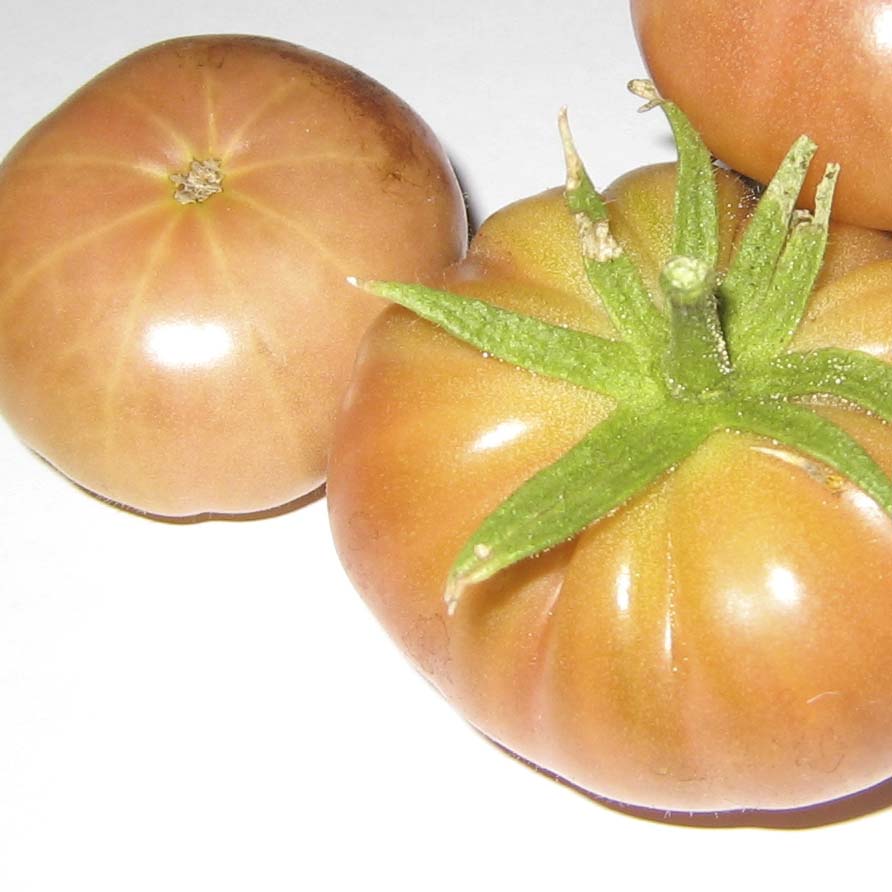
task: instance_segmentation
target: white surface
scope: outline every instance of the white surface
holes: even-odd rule
[[[375,624],[341,572],[329,538],[325,501],[263,521],[168,524],[141,519],[86,496],[24,449],[0,422],[0,888],[3,892],[277,890],[605,889],[875,888],[892,828],[888,792],[854,802],[850,821],[841,809],[804,817],[796,833],[757,825],[705,829],[632,816],[592,801],[513,760],[472,731],[412,670]],[[568,104],[578,144],[596,181],[603,185],[626,168],[672,156],[660,115],[638,116],[623,84],[642,72],[624,0],[488,3],[479,0],[355,2],[331,0],[216,0],[212,3],[32,0],[8,5],[0,37],[0,153],[90,76],[137,47],[180,34],[237,31],[281,37],[337,56],[375,76],[413,105],[441,136],[468,190],[476,220],[514,199],[561,182],[563,164],[554,120],[559,106]]]

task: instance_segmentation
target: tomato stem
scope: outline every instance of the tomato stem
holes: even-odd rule
[[[660,284],[670,309],[671,337],[666,371],[671,387],[681,395],[685,393],[700,394],[715,386],[730,369],[726,347],[719,320],[713,287],[714,271],[704,262],[690,257],[680,256],[668,260],[661,273]]]
[[[220,169],[220,161],[212,157],[202,161],[193,159],[186,174],[173,174],[168,178],[176,187],[172,197],[180,204],[187,204],[202,203],[215,194],[223,191],[222,183],[223,175]]]

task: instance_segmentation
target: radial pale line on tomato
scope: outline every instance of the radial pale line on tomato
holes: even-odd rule
[[[564,557],[557,584],[549,598],[544,601],[541,614],[542,622],[536,627],[537,635],[537,650],[543,667],[549,667],[560,663],[560,656],[555,645],[558,639],[555,629],[564,594],[577,553],[585,541],[586,536],[582,535],[553,549],[551,553],[563,554]],[[551,712],[552,694],[550,684],[552,672],[549,668],[545,668],[536,684],[531,685],[529,701],[530,706],[529,721],[536,730],[536,736],[541,738],[544,728],[546,732],[549,722],[544,719]]]
[[[742,434],[732,431],[717,431],[711,437],[713,452],[704,451],[694,457],[683,470],[666,481],[666,512],[667,524],[664,530],[667,565],[667,578],[671,632],[671,643],[674,647],[664,677],[710,698],[723,712],[724,721],[734,725],[733,739],[747,739],[746,694],[734,680],[739,671],[733,662],[713,653],[709,646],[709,620],[697,621],[691,614],[692,599],[689,592],[686,608],[680,612],[689,620],[682,627],[679,621],[679,594],[691,588],[690,571],[692,552],[681,551],[673,538],[673,530],[667,519],[681,516],[684,504],[693,501],[684,491],[690,492],[693,481],[706,476],[702,469],[716,465],[716,456],[726,449],[756,449],[761,441],[751,434]],[[701,758],[696,748],[698,730],[684,714],[679,714],[679,740],[684,742],[685,764],[697,763]],[[694,466],[695,461],[700,463],[700,469]],[[687,562],[688,574],[683,573]],[[701,603],[698,609],[706,610]]]
[[[199,70],[203,85],[206,110],[206,118],[208,125],[208,147],[216,147],[219,143],[219,136],[217,128],[216,109],[217,105],[214,93],[212,78],[208,67],[201,67]]]
[[[564,727],[575,722],[574,712],[585,690],[561,671],[561,653],[566,661],[568,640],[578,632],[584,641],[586,626],[604,621],[614,633],[603,642],[606,652],[598,657],[611,670],[602,676],[605,686],[601,707],[622,715],[628,728],[642,727],[659,736],[658,748],[665,748],[671,739],[673,749],[686,753],[682,761],[691,762],[690,724],[676,708],[690,682],[688,673],[698,660],[697,643],[680,623],[676,606],[679,595],[676,547],[667,524],[676,491],[675,476],[657,482],[631,502],[624,512],[607,519],[602,526],[589,528],[578,537],[571,567],[564,581],[567,598],[554,606],[549,647],[550,664],[540,680],[554,703],[561,703],[561,693],[573,692],[568,712],[554,711],[551,719]],[[592,582],[589,573],[594,564],[601,570],[603,552],[608,566],[625,565],[625,593]]]
[[[114,455],[115,435],[119,427],[117,423],[119,416],[115,409],[126,358],[140,353],[131,349],[130,345],[137,329],[142,330],[137,324],[139,312],[144,305],[150,282],[165,252],[171,248],[174,233],[183,220],[182,215],[175,214],[159,232],[147,253],[144,267],[140,274],[137,285],[127,307],[127,316],[122,327],[124,334],[119,340],[113,363],[105,379],[104,398],[101,412],[103,421],[102,466],[104,473],[112,464],[110,456]]]
[[[113,221],[83,232],[79,232],[68,240],[62,242],[26,269],[11,276],[0,303],[0,319],[14,307],[26,287],[33,279],[77,249],[118,229],[140,221],[153,213],[163,214],[169,211],[171,204],[169,197],[156,200],[120,217]]]
[[[266,397],[266,404],[272,411],[264,417],[265,423],[271,423],[274,419],[279,431],[279,441],[289,447],[294,436],[293,416],[285,391],[277,380],[275,360],[278,351],[270,348],[271,339],[269,331],[262,331],[252,323],[249,328],[252,343],[258,345],[254,352],[255,359],[261,358],[262,362],[254,364],[254,369],[263,373],[263,391]],[[202,220],[202,231],[207,239],[211,254],[218,270],[230,304],[237,305],[240,299],[234,285],[236,276],[231,268],[224,250],[209,218],[205,217]],[[271,432],[267,429],[265,436],[271,439]]]
[[[23,160],[18,162],[18,167],[22,169],[36,169],[55,168],[63,165],[77,167],[105,167],[122,170],[161,179],[166,183],[169,182],[169,171],[166,166],[159,165],[155,167],[146,164],[123,160],[119,158],[108,158],[97,155],[80,155],[72,153],[61,153],[45,159],[36,158]]]
[[[175,122],[160,114],[131,92],[123,90],[111,90],[104,87],[103,92],[109,97],[117,100],[135,110],[145,117],[165,139],[175,143],[179,148],[182,155],[190,159],[203,156],[203,152],[192,144],[188,137],[179,128]]]
[[[262,370],[264,374],[265,391],[269,396],[268,404],[274,408],[275,420],[282,433],[281,440],[287,444],[291,427],[288,420],[290,414],[287,401],[281,387],[276,384],[273,361],[275,351],[267,347],[271,340],[268,332],[260,332],[253,323],[250,328],[253,342],[262,344],[265,349],[258,349],[255,355],[263,358]],[[232,270],[228,260],[228,256],[222,245],[209,215],[201,215],[201,229],[208,243],[211,257],[217,268],[220,279],[227,291],[227,297],[231,306],[238,306],[241,301],[240,294],[236,292],[235,285],[237,273]]]
[[[672,505],[678,496],[677,481],[674,474],[666,478],[661,516],[661,532],[664,543],[665,559],[662,570],[665,578],[665,607],[659,612],[664,618],[662,628],[656,630],[660,636],[664,659],[661,675],[662,684],[671,686],[671,694],[660,701],[662,717],[660,725],[662,731],[672,733],[677,745],[687,756],[686,764],[693,760],[692,745],[689,723],[676,707],[680,696],[679,691],[688,685],[688,665],[692,643],[684,628],[680,627],[678,604],[680,592],[680,564],[677,546],[669,519],[672,515]],[[632,718],[642,721],[642,710],[640,702],[636,702]]]
[[[239,155],[238,148],[244,136],[245,132],[253,126],[277,104],[282,102],[300,87],[308,88],[312,86],[302,81],[296,81],[285,83],[268,95],[265,101],[256,106],[240,125],[236,125],[219,154],[222,164],[227,164]]]
[[[226,168],[225,174],[230,184],[235,177],[254,173],[278,167],[287,168],[300,168],[307,164],[319,161],[330,161],[336,164],[353,165],[366,165],[372,167],[385,164],[387,159],[383,156],[376,158],[359,154],[348,154],[333,152],[315,152],[288,158],[272,159],[264,161],[250,162],[240,165],[236,164]]]
[[[55,354],[48,354],[45,368],[49,367],[51,363],[58,365],[63,365],[67,359],[77,353],[82,345],[82,340],[75,338],[69,342],[67,346]],[[158,234],[157,241],[168,240],[167,231],[173,228],[178,219],[171,219]],[[85,340],[90,339],[92,335],[89,322],[80,328]],[[145,285],[146,276],[141,276],[139,285],[135,293],[139,293]],[[157,258],[157,254],[153,254],[153,263]]]
[[[259,214],[275,222],[289,231],[294,233],[318,253],[319,257],[329,263],[334,271],[342,278],[347,279],[347,271],[342,268],[335,253],[304,227],[299,225],[296,221],[267,206],[264,202],[240,192],[232,190],[227,193],[230,200],[241,204],[255,211]]]

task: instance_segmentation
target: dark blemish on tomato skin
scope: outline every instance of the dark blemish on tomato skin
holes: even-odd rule
[[[382,166],[382,179],[401,181],[406,178],[407,169],[418,165],[417,139],[421,136],[414,122],[414,114],[410,107],[379,83],[351,67],[329,72],[331,88],[343,99],[345,112],[361,126],[372,125],[388,153],[388,163]],[[413,122],[409,128],[407,122]]]
[[[154,52],[172,51],[179,62],[181,68],[188,67],[197,69],[212,68],[216,70],[222,69],[233,54],[243,55],[249,57],[253,55],[264,56],[274,53],[282,60],[293,64],[298,56],[293,50],[299,50],[303,56],[313,52],[300,47],[294,47],[286,42],[277,39],[251,35],[236,35],[213,35],[191,38],[174,38],[168,41],[163,41],[148,48]]]
[[[172,51],[181,70],[221,70],[225,67],[238,66],[241,61],[263,56],[272,63],[273,76],[280,70],[282,79],[300,82],[337,102],[349,120],[354,123],[358,142],[356,152],[358,157],[368,157],[377,169],[383,189],[394,193],[431,188],[427,184],[431,174],[425,161],[433,136],[409,106],[382,84],[350,65],[310,49],[275,39],[243,35],[221,35],[195,38],[175,39],[156,45],[155,51]],[[369,156],[364,147],[371,142],[378,150]],[[370,138],[369,130],[374,130],[375,139]]]
[[[403,646],[426,678],[437,679],[437,685],[452,684],[450,669],[451,657],[449,651],[449,634],[445,618],[441,613],[424,617],[418,617],[408,633],[403,636]]]
[[[226,63],[227,58],[229,54],[230,47],[223,45],[213,45],[208,48],[206,60],[206,64],[210,67],[216,70],[221,70]],[[199,63],[201,68],[203,63]]]

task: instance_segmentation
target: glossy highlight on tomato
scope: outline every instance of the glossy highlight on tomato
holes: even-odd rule
[[[258,511],[285,503],[318,487],[324,476],[336,408],[348,380],[357,341],[384,304],[371,296],[360,300],[345,282],[346,275],[396,275],[414,280],[435,274],[462,255],[468,233],[463,199],[449,163],[430,129],[395,94],[346,64],[283,41],[247,36],[205,36],[167,41],[137,52],[100,74],[25,136],[0,166],[0,411],[26,443],[81,485],[113,501],[159,515]]]
[[[659,810],[785,809],[812,804],[861,790],[887,777],[892,763],[892,616],[888,599],[892,569],[892,520],[873,499],[821,463],[765,437],[717,431],[678,467],[567,542],[468,587],[452,614],[443,595],[456,557],[480,524],[536,472],[556,461],[608,416],[614,403],[606,397],[489,357],[399,307],[378,318],[364,340],[338,426],[329,472],[328,495],[335,542],[347,572],[371,609],[418,669],[480,730],[513,751],[599,796]],[[443,288],[548,322],[609,338],[615,333],[585,276],[576,226],[559,189],[516,203],[491,217],[476,235],[467,258],[447,272]],[[832,226],[822,272],[793,345],[797,351],[836,345],[892,362],[892,242],[882,233],[840,224]],[[668,165],[631,172],[605,192],[613,234],[653,287],[671,251],[675,167]],[[885,422],[830,400],[811,400],[814,410],[855,437],[888,475],[892,470],[892,442]],[[731,174],[719,173],[720,271],[726,268],[753,211],[751,187]]]
[[[844,221],[892,230],[892,163],[892,134],[887,123],[892,119],[892,2],[888,0],[762,0],[756,4],[728,0],[631,0],[632,18],[643,58],[661,94],[682,107],[715,155],[735,169],[764,183],[771,177],[791,142],[802,133],[808,134],[820,148],[804,194],[811,199],[819,172],[829,160],[842,165],[833,214]]]

